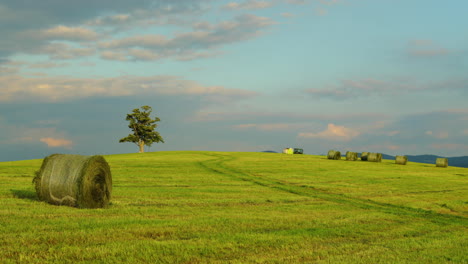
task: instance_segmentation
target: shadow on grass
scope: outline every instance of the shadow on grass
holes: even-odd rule
[[[26,199],[37,201],[38,199],[36,193],[37,192],[26,190],[11,190],[11,192],[15,198]]]

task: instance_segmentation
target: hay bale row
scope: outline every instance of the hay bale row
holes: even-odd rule
[[[367,161],[372,162],[381,162],[382,160],[382,154],[380,153],[369,153],[367,156]]]
[[[444,168],[448,167],[448,158],[437,158],[436,161],[436,167],[442,167]]]
[[[380,162],[382,161],[382,154],[380,153],[362,152],[360,156],[361,161]],[[396,156],[395,157],[395,164],[402,165],[406,165],[408,161],[408,160],[407,156],[403,155],[398,155]],[[331,150],[328,153],[327,158],[330,159],[337,160],[341,159],[341,155],[339,151]],[[444,167],[442,168],[448,167],[448,158],[437,158],[436,161],[436,167]],[[346,154],[346,160],[349,161],[354,161],[358,159],[358,153],[349,151],[347,151]]]
[[[367,161],[368,160],[368,156],[369,152],[362,152],[361,155],[361,161]]]
[[[330,150],[328,153],[327,158],[330,159],[335,160],[339,160],[341,159],[341,155],[340,151]]]
[[[348,151],[347,153],[346,151],[346,160],[349,161],[356,161],[358,159],[358,155],[357,152],[352,152]]]
[[[63,154],[53,154],[44,159],[40,169],[33,180],[38,198],[51,204],[60,205],[64,205],[81,208],[100,208],[107,207],[111,198],[112,184],[112,180],[110,168],[105,159],[101,156],[87,156]]]
[[[406,165],[408,160],[407,156],[396,156],[395,160],[395,164],[404,165]]]

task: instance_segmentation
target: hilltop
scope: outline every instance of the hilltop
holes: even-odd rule
[[[56,206],[38,201],[31,180],[35,172],[41,165],[41,160],[0,162],[0,219],[0,258],[7,263],[13,263],[20,259],[23,263],[92,262],[105,260],[110,263],[363,263],[467,263],[466,255],[468,224],[466,206],[468,169],[454,167],[438,168],[432,165],[410,162],[404,166],[394,164],[394,160],[384,160],[380,163],[338,160],[328,160],[324,156],[245,152],[172,151],[136,154],[105,155],[111,168],[113,181],[111,205],[108,209],[79,209],[63,206]]]

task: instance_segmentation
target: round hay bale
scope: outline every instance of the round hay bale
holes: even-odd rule
[[[408,157],[404,156],[396,156],[395,159],[395,164],[403,165],[407,165],[406,164],[408,161]]]
[[[356,161],[358,159],[358,155],[357,152],[352,152],[348,151],[346,154],[346,160],[351,161]]]
[[[362,152],[361,157],[361,161],[367,161],[368,160],[368,156],[369,152]]]
[[[448,158],[437,158],[436,161],[436,167],[448,167]]]
[[[328,153],[327,157],[328,159],[339,160],[341,159],[341,155],[340,151],[330,150]]]
[[[381,162],[382,158],[382,154],[380,153],[369,153],[367,157],[367,160],[371,162]]]
[[[407,157],[408,156],[396,156],[395,161],[396,164],[402,165],[406,165],[408,160]]]
[[[103,208],[108,206],[111,198],[112,184],[112,180],[110,168],[105,159],[101,156],[88,156],[64,154],[53,154],[44,159],[40,169],[33,180],[38,198],[51,204],[60,205],[64,205],[81,208]]]

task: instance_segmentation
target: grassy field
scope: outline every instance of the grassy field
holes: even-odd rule
[[[106,156],[113,174],[113,194],[110,209],[81,209],[51,205],[38,201],[31,181],[42,160],[0,162],[0,263],[298,263],[468,263],[468,168],[437,168],[433,165],[409,162],[405,167],[388,160],[378,163],[338,160],[328,160],[323,156],[257,153],[209,152],[183,151],[117,155]]]

